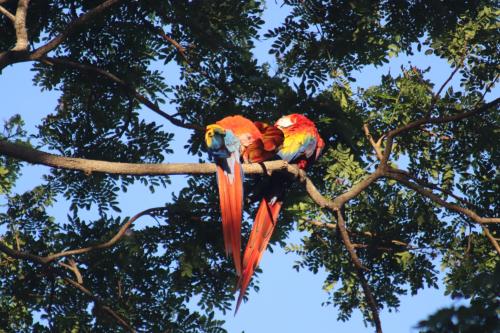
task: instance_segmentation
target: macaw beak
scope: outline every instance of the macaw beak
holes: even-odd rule
[[[206,126],[205,141],[208,148],[209,148],[213,147],[214,141],[214,137],[218,135],[223,136],[224,136],[226,132],[225,129],[218,125],[214,124]]]

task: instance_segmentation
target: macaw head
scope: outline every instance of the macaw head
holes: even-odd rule
[[[208,149],[211,150],[216,151],[220,149],[224,146],[224,138],[226,134],[226,130],[222,127],[221,126],[216,124],[206,126],[205,141]]]
[[[285,116],[284,116],[279,119],[278,120],[275,125],[276,126],[281,129],[289,127],[297,124],[304,125],[314,125],[310,119],[305,116],[304,115],[295,113],[296,114],[292,114]]]

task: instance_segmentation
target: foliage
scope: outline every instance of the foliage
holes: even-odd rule
[[[376,140],[384,133],[422,117],[452,115],[476,108],[483,103],[484,93],[498,77],[498,10],[493,1],[349,1],[291,0],[283,1],[290,13],[279,26],[262,34],[264,3],[257,1],[204,1],[134,1],[117,5],[68,38],[49,56],[97,67],[126,81],[126,86],[89,70],[45,61],[33,62],[34,82],[42,90],[59,90],[59,102],[33,133],[25,133],[21,114],[6,121],[0,139],[27,144],[65,156],[121,162],[158,163],[169,161],[177,128],[166,121],[159,125],[131,92],[133,88],[161,109],[175,109],[175,117],[184,123],[205,125],[235,113],[270,122],[292,111],[303,113],[315,120],[328,145],[320,161],[307,173],[325,197],[335,198],[372,173],[378,160],[362,129],[367,122]],[[73,256],[83,277],[83,284],[141,332],[224,332],[223,322],[215,318],[214,311],[231,311],[235,278],[230,261],[224,257],[217,197],[213,177],[189,176],[186,187],[153,214],[147,227],[133,227],[115,247]],[[500,259],[477,224],[392,180],[380,179],[350,201],[344,210],[349,230],[379,307],[397,310],[400,295],[416,294],[425,287],[436,287],[441,268],[448,295],[472,299],[470,306],[442,310],[419,324],[425,332],[457,331],[459,327],[498,331],[498,279],[491,278]],[[0,193],[5,199],[0,211],[1,242],[14,249],[41,255],[102,243],[112,237],[129,218],[122,216],[118,195],[137,182],[153,191],[170,185],[170,177],[87,174],[53,168],[30,190],[18,194],[15,185],[22,171],[31,167],[0,155]],[[430,124],[397,137],[390,163],[445,190],[443,199],[455,201],[451,194],[461,196],[479,216],[498,216],[500,199],[498,112],[487,112],[455,122]],[[55,270],[59,263],[69,263],[64,257],[47,266],[12,258],[0,251],[0,332],[32,332],[121,331],[120,327],[99,304],[67,284]],[[353,310],[359,309],[367,321],[373,320],[353,264],[335,228],[321,228],[309,222],[335,223],[334,215],[315,204],[296,183],[289,188],[286,205],[271,243],[301,255],[295,269],[327,270],[324,304],[336,306],[340,320],[348,320]],[[69,22],[101,3],[97,1],[31,1],[26,24],[33,47],[41,45],[64,30]],[[429,69],[408,66],[382,76],[380,84],[369,87],[356,87],[352,73],[369,65],[382,65],[395,56],[415,54],[443,57],[456,69],[462,83],[439,90],[443,82],[430,82]],[[277,70],[256,61],[254,41],[263,37],[274,41],[269,52],[276,56]],[[10,20],[0,15],[0,50],[9,50],[17,40]],[[194,131],[183,151],[205,161],[202,135]],[[53,204],[69,201],[67,219],[56,220],[51,214]],[[307,232],[300,244],[287,244],[287,237],[294,228]],[[248,176],[248,194],[263,179]],[[167,70],[162,73],[163,66],[180,66],[179,77]],[[2,6],[15,13],[16,1],[8,1]],[[490,232],[499,237],[499,224],[490,224]],[[244,238],[249,236],[250,218],[243,225]],[[248,205],[246,217],[255,214],[255,203]],[[160,27],[178,46],[164,39]],[[258,291],[258,278],[251,283]],[[483,308],[488,316],[477,316]]]

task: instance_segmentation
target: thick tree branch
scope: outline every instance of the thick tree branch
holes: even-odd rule
[[[28,35],[26,25],[26,18],[28,9],[29,1],[31,0],[19,0],[18,5],[16,11],[14,25],[16,33],[16,43],[12,51],[16,51],[19,52],[28,50],[29,44]]]
[[[193,174],[208,174],[215,173],[216,169],[215,164],[211,163],[192,163],[148,164],[109,162],[105,161],[66,157],[59,156],[47,153],[22,145],[0,140],[0,154],[31,163],[49,166],[61,169],[80,171],[90,174],[94,172],[129,175],[170,175]],[[286,170],[290,168],[295,171],[296,167],[290,166],[285,161],[273,161],[269,162],[265,162],[264,166],[260,164],[243,164],[244,173],[251,174],[262,174],[268,171]]]
[[[162,111],[159,107],[146,97],[138,92],[130,83],[105,70],[93,65],[80,63],[66,58],[59,58],[43,57],[38,60],[46,64],[64,66],[98,74],[108,79],[113,82],[117,83],[121,86],[138,101],[159,115],[163,117],[175,125],[179,127],[201,131],[206,129],[202,126],[191,124],[187,124],[180,120]]]
[[[337,226],[341,236],[342,240],[348,251],[351,257],[351,259],[355,267],[356,273],[359,279],[363,289],[367,303],[371,311],[376,330],[377,333],[382,333],[382,329],[381,322],[379,317],[378,306],[376,301],[373,295],[370,287],[364,275],[364,273],[367,269],[361,262],[357,254],[354,246],[350,240],[346,227],[342,212],[339,209],[337,212],[337,220],[338,222]]]

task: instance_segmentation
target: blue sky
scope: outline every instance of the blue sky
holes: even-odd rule
[[[327,300],[327,294],[321,289],[326,273],[322,271],[315,275],[307,271],[296,272],[292,266],[297,257],[292,254],[284,254],[283,249],[275,248],[273,253],[266,253],[260,265],[263,271],[260,277],[260,293],[250,292],[250,300],[242,305],[236,318],[231,312],[221,318],[227,320],[226,327],[229,332],[259,333],[264,332],[286,332],[290,333],[309,332],[370,332],[374,329],[365,327],[359,311],[355,311],[349,322],[337,322],[337,310],[332,306],[324,307],[320,304]],[[2,103],[0,111],[0,123],[16,113],[21,113],[26,122],[26,127],[30,133],[35,133],[36,124],[56,107],[59,93],[55,91],[41,91],[32,84],[31,64],[24,63],[6,68],[0,78],[0,88]],[[381,318],[384,331],[388,333],[413,332],[416,323],[438,309],[456,302],[443,295],[443,290],[426,289],[413,296],[402,297],[399,312],[382,311]],[[419,68],[432,67],[428,77],[439,85],[447,78],[451,71],[447,63],[434,57],[416,55],[410,58],[406,57],[393,58],[389,64],[379,68],[369,66],[354,75],[357,79],[356,85],[365,88],[379,83],[381,74],[398,73],[402,64],[406,65],[410,61]],[[179,190],[185,183],[185,176],[174,176],[171,187],[152,194],[144,187],[136,185],[126,193],[120,195],[121,216],[130,216],[144,209],[164,204],[170,197],[171,193]],[[164,125],[175,132],[174,150],[176,154],[168,156],[168,162],[196,162],[197,159],[185,153],[183,146],[188,136],[188,131],[175,129],[162,118],[144,108],[142,114],[145,119],[153,120]],[[41,176],[49,170],[45,167],[29,165],[23,168],[23,175],[16,188],[16,192],[22,192],[41,182]],[[266,22],[263,31],[278,25],[286,14],[286,10],[272,1],[268,1],[264,18]],[[266,53],[271,41],[257,41],[256,56],[260,62],[270,62],[273,69],[273,58]],[[65,219],[68,205],[62,199],[51,210],[56,219]],[[175,82],[178,71],[174,66],[165,67],[162,63],[153,65],[168,74],[169,82]],[[175,105],[163,105],[163,110],[170,113],[175,113]],[[289,241],[296,243],[301,235],[294,233]],[[137,223],[138,228],[150,222],[145,218]],[[489,97],[500,95],[497,88]],[[96,215],[91,211],[87,213],[89,218]]]

